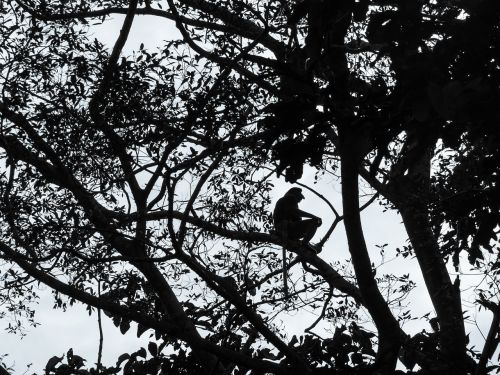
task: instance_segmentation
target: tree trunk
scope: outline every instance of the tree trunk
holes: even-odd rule
[[[430,152],[423,152],[423,154],[410,169],[407,176],[400,176],[408,182],[400,185],[393,198],[402,216],[404,224],[424,278],[425,283],[437,315],[440,327],[440,347],[441,359],[448,369],[449,374],[458,375],[466,373],[465,365],[466,353],[466,341],[460,297],[460,291],[453,286],[440,250],[436,237],[432,231],[428,209],[428,199],[430,188]]]
[[[454,288],[439,250],[437,242],[431,230],[427,213],[425,209],[411,207],[400,210],[408,234],[424,278],[425,283],[437,315],[440,327],[440,350],[443,362],[450,368],[450,374],[454,375],[465,374],[465,333],[459,291]]]
[[[341,134],[341,170],[344,223],[351,257],[362,298],[378,330],[379,344],[375,366],[378,374],[390,374],[394,372],[401,343],[400,330],[399,324],[392,314],[386,302],[380,292],[375,279],[365,241],[360,217],[359,206],[358,163],[359,158],[355,146],[357,141],[354,132],[348,130],[349,134]]]

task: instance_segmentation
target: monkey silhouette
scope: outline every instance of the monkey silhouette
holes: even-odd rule
[[[281,198],[277,202],[274,210],[273,217],[275,229],[283,239],[292,240],[302,240],[302,244],[316,250],[314,246],[308,243],[313,237],[317,229],[322,223],[321,218],[306,212],[299,209],[298,205],[304,198],[301,188],[293,187]]]
[[[317,228],[321,225],[322,221],[318,216],[299,210],[298,203],[304,199],[301,188],[293,187],[281,198],[277,202],[273,213],[273,217],[275,229],[283,240],[294,240],[292,241],[302,240],[302,244],[318,254],[321,249],[316,246],[309,243],[316,232]],[[285,246],[283,246],[283,262],[282,271],[283,277],[285,298],[289,297],[287,279],[287,256]],[[308,219],[301,219],[304,217]]]

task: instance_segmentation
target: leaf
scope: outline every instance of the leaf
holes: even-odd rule
[[[145,326],[140,323],[138,323],[137,330],[137,337],[139,338],[144,332],[148,330],[148,327]]]
[[[145,348],[141,347],[142,348],[135,353],[135,354],[140,357],[145,358],[147,357],[147,353]]]
[[[61,362],[62,358],[63,357],[52,356],[48,361],[45,367],[45,370],[47,374],[51,372],[55,371],[55,368],[58,363]]]
[[[158,352],[158,347],[156,343],[154,342],[149,342],[148,347],[148,349],[151,355],[155,357],[157,356]]]
[[[120,324],[120,331],[123,335],[124,334],[130,329],[130,321],[126,320],[122,320],[122,322]]]
[[[105,370],[105,374],[108,375],[118,374],[120,370],[120,367],[116,366],[118,367],[112,367],[108,368]]]
[[[69,365],[65,364],[61,364],[57,369],[56,371],[56,375],[69,375],[73,374],[73,372]]]
[[[126,353],[121,354],[118,358],[118,361],[117,359],[116,365],[119,366],[126,360],[130,358],[130,354]]]

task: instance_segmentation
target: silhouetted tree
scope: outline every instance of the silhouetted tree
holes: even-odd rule
[[[124,334],[136,322],[139,335],[150,329],[157,337],[147,348],[120,356],[115,367],[86,368],[73,351],[47,364],[46,373],[209,374],[311,374],[394,373],[398,358],[410,374],[484,374],[499,367],[487,365],[498,344],[499,303],[497,291],[499,203],[499,47],[500,4],[493,0],[446,2],[424,0],[392,1],[286,1],[132,0],[70,1],[18,0],[0,3],[0,73],[1,222],[0,253],[4,262],[2,299],[16,313],[34,319],[29,302],[37,295],[33,280],[51,287],[58,308],[77,302],[106,313]],[[299,246],[288,267],[302,264],[288,300],[281,297],[280,237],[270,233],[270,176],[274,173],[293,183],[300,179],[307,163],[322,173],[341,175],[343,215],[333,209],[333,224],[319,244],[324,245],[338,223],[344,222],[355,280],[349,281],[350,266],[328,262],[328,249],[320,257]],[[416,256],[437,318],[430,321],[433,331],[410,336],[403,331],[397,306],[413,286],[409,278],[375,274],[361,224],[359,178],[369,184],[383,205],[400,213],[411,244],[398,254]],[[494,319],[482,353],[468,348],[459,276],[452,282],[447,262],[459,273],[462,252],[477,271],[489,276],[489,283],[476,290],[476,305],[493,311]],[[134,20],[141,15],[174,22],[182,39],[168,41],[155,52],[141,47],[130,55],[122,53]],[[305,308],[317,310],[320,318],[299,338],[286,339],[287,328],[277,326],[274,314],[284,310],[299,311]],[[115,44],[109,49],[89,36],[92,25],[123,14],[123,25]],[[375,335],[361,326],[358,310],[367,311],[376,329]],[[321,320],[333,328],[318,336],[311,331]]]

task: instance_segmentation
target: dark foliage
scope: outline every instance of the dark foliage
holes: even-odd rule
[[[132,329],[149,338],[143,349],[121,355],[113,365],[91,364],[70,349],[63,357],[52,356],[45,369],[47,374],[392,374],[484,375],[499,369],[493,356],[499,342],[498,259],[500,139],[500,75],[499,68],[500,2],[491,0],[441,2],[425,0],[293,1],[130,0],[70,1],[18,0],[0,3],[0,284],[0,305],[9,313],[35,325],[33,301],[38,297],[37,282],[53,290],[55,309],[81,302],[91,314],[103,312],[123,334]],[[326,250],[320,258],[306,247],[292,248],[271,232],[270,208],[274,176],[296,183],[310,166],[317,171],[316,180],[325,183],[337,176],[342,184],[342,216],[332,205],[332,225],[320,243],[324,246],[340,220],[344,223],[352,264],[331,263]],[[359,183],[361,176],[387,209],[398,210],[409,238],[408,246],[393,253],[409,262],[412,255],[417,259],[435,315],[428,323],[402,307],[414,285],[409,275],[377,275],[361,228]],[[481,348],[470,348],[459,277],[465,267],[487,277],[473,292],[474,308],[493,312],[491,328]],[[141,47],[129,54],[125,48],[135,16],[172,22],[180,33],[180,40],[168,40],[155,51]],[[279,325],[280,315],[312,310],[319,318],[300,335],[287,338],[288,329]],[[119,15],[125,17],[115,45],[107,47],[91,36],[93,27]],[[289,268],[294,267],[290,296],[282,298],[280,247],[289,249]],[[403,331],[403,321],[420,319],[422,331],[412,336]],[[458,276],[453,281],[446,263],[453,265]],[[22,332],[22,320],[8,329]],[[363,326],[362,312],[374,323]]]

